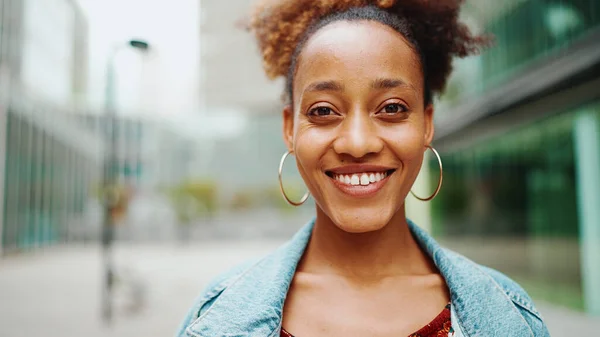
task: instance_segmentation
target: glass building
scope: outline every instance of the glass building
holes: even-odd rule
[[[92,183],[98,181],[101,165],[101,143],[77,124],[77,107],[85,97],[87,65],[86,44],[86,21],[75,1],[67,0],[0,0],[0,252],[6,254],[38,248],[79,238],[87,231],[82,231],[85,205],[89,197]]]
[[[494,36],[494,45],[479,56],[459,61],[446,93],[437,106],[435,147],[441,152],[444,168],[444,185],[440,194],[432,203],[432,230],[447,246],[465,254],[478,262],[497,268],[521,283],[533,297],[600,316],[600,165],[600,2],[593,0],[516,0],[498,2],[477,0],[468,2],[465,12],[473,26]],[[433,187],[437,182],[438,161],[432,161],[429,166]]]

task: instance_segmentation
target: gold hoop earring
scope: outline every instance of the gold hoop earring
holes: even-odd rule
[[[291,205],[295,206],[299,206],[305,203],[309,196],[309,191],[306,192],[299,202],[291,201],[293,200],[289,199],[285,192],[283,185],[282,178],[282,172],[285,161],[288,156],[293,153],[290,151],[286,151],[288,152],[284,153],[281,159],[279,166],[278,173],[279,185],[281,193],[284,199]]]
[[[435,155],[438,161],[440,171],[440,175],[439,179],[438,184],[434,192],[430,197],[426,198],[422,198],[418,196],[411,190],[410,193],[416,198],[421,201],[429,201],[435,198],[438,194],[441,189],[443,180],[443,169],[442,162],[441,158],[439,154],[432,146],[428,145],[426,147],[430,149]]]

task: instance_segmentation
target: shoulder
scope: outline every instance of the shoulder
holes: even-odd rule
[[[530,326],[535,336],[549,336],[547,329],[542,316],[536,308],[533,301],[526,291],[516,282],[504,274],[494,269],[480,265],[480,268],[486,273],[492,277],[497,284],[502,288],[507,296],[519,310],[529,326]]]
[[[243,277],[244,273],[261,260],[256,258],[255,259],[251,259],[237,265],[212,279],[195,300],[193,304],[180,326],[177,336],[186,336],[185,333],[186,328],[207,311],[224,290],[238,279]]]
[[[482,265],[478,265],[480,269],[490,276],[504,291],[506,294],[514,304],[519,306],[532,314],[541,318],[541,316],[535,307],[533,301],[525,290],[516,282],[504,274],[496,270]]]
[[[542,316],[536,308],[533,301],[526,291],[516,282],[506,275],[492,268],[478,264],[463,256],[457,253],[444,249],[450,255],[457,259],[461,260],[461,264],[466,264],[477,269],[481,272],[481,276],[491,281],[496,287],[500,289],[502,294],[512,303],[532,330],[534,336],[549,336],[547,329]]]

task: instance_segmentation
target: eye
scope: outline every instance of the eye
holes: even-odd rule
[[[384,106],[378,113],[392,114],[396,114],[403,113],[408,111],[408,108],[403,105],[399,103],[392,103]]]
[[[324,117],[337,114],[330,108],[325,106],[320,106],[314,108],[310,110],[308,114],[311,116],[318,117]]]

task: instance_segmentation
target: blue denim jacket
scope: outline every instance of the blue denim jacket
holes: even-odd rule
[[[226,336],[279,337],[281,328],[284,302],[298,263],[309,241],[314,223],[314,219],[305,226],[288,242],[260,260],[241,265],[215,279],[204,291],[186,317],[178,333],[177,337],[217,337]],[[481,266],[458,254],[443,248],[424,231],[408,220],[411,232],[420,245],[430,256],[446,281],[451,295],[451,321],[457,337],[528,336],[549,336],[547,329],[529,296],[521,287],[500,272]]]

